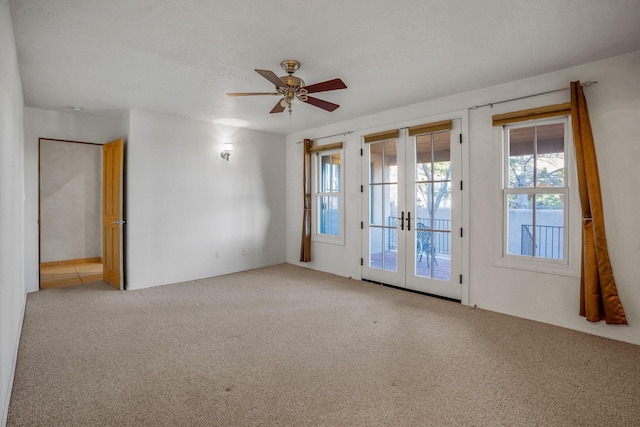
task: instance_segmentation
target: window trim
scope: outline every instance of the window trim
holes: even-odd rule
[[[549,118],[535,119],[506,124],[494,127],[494,139],[496,143],[496,157],[500,163],[497,172],[496,198],[495,209],[499,209],[499,214],[495,215],[494,258],[494,266],[511,268],[574,277],[579,277],[581,237],[581,220],[579,216],[579,206],[576,171],[571,129],[571,116],[565,115]],[[564,223],[564,260],[511,254],[507,254],[508,206],[507,195],[515,193],[507,188],[508,166],[507,162],[508,152],[507,129],[544,125],[559,122],[564,122],[565,180],[565,187],[535,188],[524,191],[538,194],[542,193],[565,194]]]
[[[340,245],[345,245],[345,200],[344,196],[345,192],[345,170],[344,145],[339,147],[326,149],[318,149],[312,152],[312,234],[312,241],[316,242]],[[339,210],[338,215],[340,232],[337,236],[333,235],[319,233],[319,217],[318,201],[319,197],[327,195],[328,194],[319,192],[322,169],[320,164],[323,156],[331,155],[340,154],[340,191],[335,193],[331,193],[332,196],[338,196]]]

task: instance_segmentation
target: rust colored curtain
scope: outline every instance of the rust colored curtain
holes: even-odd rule
[[[578,177],[578,183],[583,221],[582,261],[580,285],[580,315],[585,317],[587,321],[596,322],[605,320],[607,324],[628,324],[617,290],[613,275],[607,248],[604,223],[602,201],[596,155],[590,121],[585,97],[579,81],[571,83],[571,112]]]
[[[300,256],[300,262],[311,262],[311,150],[313,141],[305,138],[304,143],[303,168],[304,211],[303,211],[302,234]]]

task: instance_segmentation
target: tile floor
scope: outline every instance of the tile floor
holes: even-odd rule
[[[83,284],[99,281],[103,280],[103,266],[101,262],[84,262],[79,263],[49,266],[41,265],[40,270],[40,288],[44,289]]]

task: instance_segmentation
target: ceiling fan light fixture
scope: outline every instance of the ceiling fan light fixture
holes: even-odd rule
[[[281,113],[287,109],[291,115],[292,109],[292,105],[303,102],[330,112],[334,111],[339,105],[313,97],[306,96],[310,93],[324,92],[348,88],[341,79],[337,78],[306,86],[304,81],[300,78],[292,74],[300,68],[300,62],[293,60],[286,60],[281,62],[281,66],[287,73],[287,75],[280,77],[271,71],[260,69],[255,69],[255,71],[270,82],[275,86],[275,92],[264,92],[228,93],[229,96],[275,95],[282,97],[272,109],[270,113]]]

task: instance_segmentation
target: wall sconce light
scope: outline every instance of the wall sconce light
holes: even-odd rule
[[[229,161],[230,154],[233,152],[233,144],[231,143],[224,143],[223,146],[223,150],[221,153],[221,157],[228,161]]]

